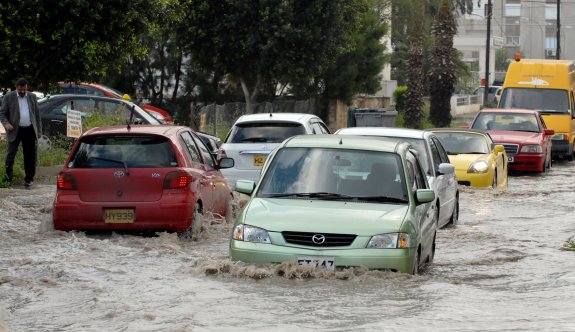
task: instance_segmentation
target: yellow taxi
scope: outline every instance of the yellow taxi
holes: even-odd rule
[[[474,187],[486,187],[499,188],[506,187],[508,182],[508,159],[504,147],[500,145],[495,144],[488,133],[476,130],[456,128],[441,128],[431,130],[439,139],[442,145],[448,154],[450,161],[454,166],[459,184]]]

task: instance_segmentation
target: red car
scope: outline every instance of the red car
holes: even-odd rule
[[[554,134],[554,130],[546,128],[544,121],[538,112],[534,110],[518,109],[483,109],[478,113],[473,122],[471,128],[473,129],[484,130],[488,132],[496,144],[500,144],[504,146],[508,157],[509,170],[545,172],[551,166],[552,160],[551,150],[552,144],[551,136]]]
[[[105,96],[113,98],[126,99],[130,100],[129,95],[125,94],[110,87],[104,85],[93,83],[76,83],[58,82],[59,90],[56,94],[87,94],[101,96]],[[168,112],[160,108],[144,103],[140,103],[139,106],[149,112],[161,122],[171,124],[173,123],[173,119]]]
[[[82,135],[73,147],[64,168],[59,175],[52,213],[55,230],[104,231],[172,231],[193,239],[201,228],[200,215],[208,212],[225,217],[228,223],[233,219],[232,192],[219,169],[233,166],[233,159],[224,158],[217,165],[209,150],[198,136],[188,127],[160,125],[118,126],[95,128]]]

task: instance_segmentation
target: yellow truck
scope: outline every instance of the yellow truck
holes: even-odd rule
[[[570,60],[522,59],[517,55],[514,62],[510,63],[499,100],[498,108],[518,108],[539,110],[548,129],[554,129],[555,133],[552,137],[552,152],[554,157],[562,157],[573,162],[575,156],[574,151],[575,141],[575,100],[574,96],[575,86],[575,62]]]

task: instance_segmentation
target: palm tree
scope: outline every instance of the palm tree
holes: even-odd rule
[[[423,75],[423,70],[424,60],[423,56],[425,21],[426,0],[414,0],[409,4],[410,20],[407,27],[408,54],[407,61],[408,69],[406,98],[404,120],[405,126],[409,128],[421,128],[421,121],[423,117],[423,98],[424,94]]]

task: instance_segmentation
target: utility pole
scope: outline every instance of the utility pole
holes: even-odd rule
[[[556,37],[557,41],[556,54],[556,59],[560,59],[561,48],[560,41],[560,10],[561,4],[560,0],[557,0],[557,20],[556,18],[557,24],[557,32]]]
[[[485,14],[487,20],[486,33],[486,42],[485,73],[484,90],[483,101],[483,105],[486,106],[488,102],[489,89],[489,85],[490,53],[490,48],[491,28],[492,6],[492,1],[488,0],[486,9]]]

